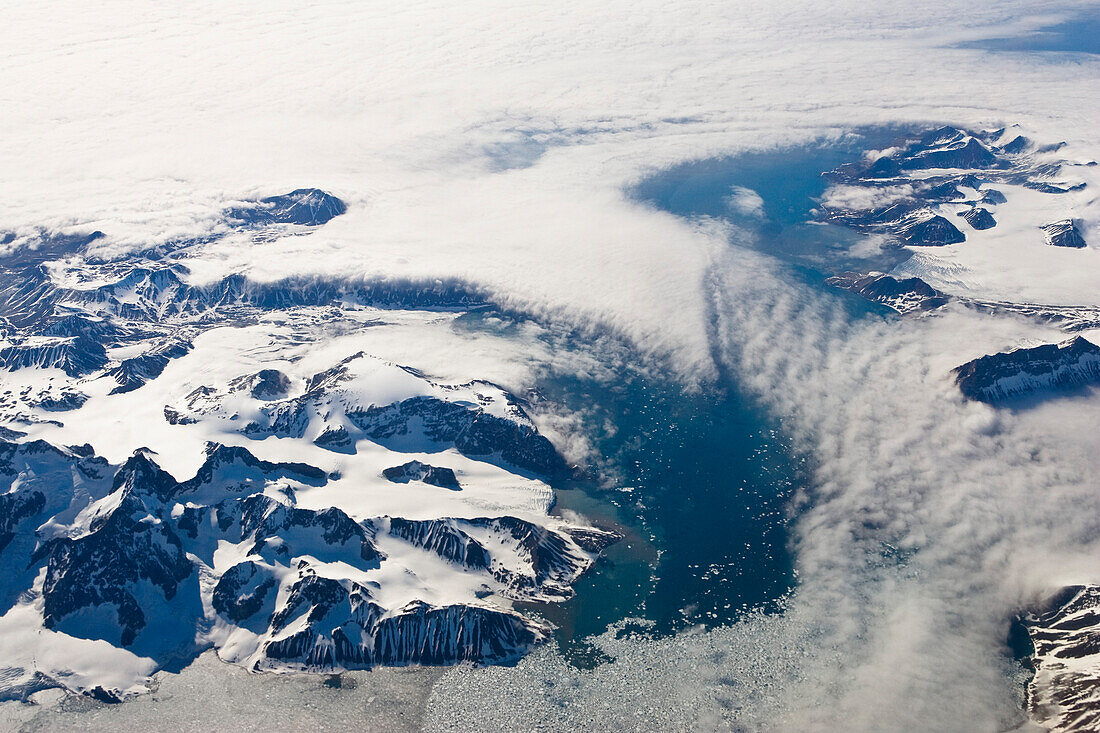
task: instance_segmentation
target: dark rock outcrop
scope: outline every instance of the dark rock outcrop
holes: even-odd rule
[[[921,211],[910,215],[898,229],[898,235],[906,244],[914,246],[941,246],[960,243],[965,241],[965,235],[946,218],[927,211]]]
[[[975,207],[963,212],[957,214],[964,219],[970,226],[977,230],[986,230],[996,226],[996,221],[990,212],[986,209],[982,207]]]
[[[85,534],[75,537],[59,537],[44,545],[38,554],[46,558],[46,571],[43,586],[43,622],[47,628],[53,628],[80,609],[96,606],[114,606],[121,637],[110,641],[129,647],[148,622],[147,613],[156,611],[138,598],[136,586],[144,581],[158,589],[166,601],[172,601],[181,582],[195,571],[178,537],[160,504],[175,482],[144,455],[139,454],[128,460],[115,478],[115,493],[106,498],[103,512],[92,519]],[[68,632],[91,638],[102,638],[104,629],[79,623]]]
[[[1067,733],[1100,730],[1100,585],[1076,585],[1064,588],[1022,616],[1019,621],[1033,649],[1027,660],[1035,673],[1028,685],[1027,706],[1030,716],[1045,729]]]
[[[102,369],[108,362],[105,348],[98,340],[84,336],[74,337],[30,337],[10,346],[0,348],[0,367],[13,371],[22,368],[55,368],[60,369],[70,376],[77,377]]]
[[[899,163],[896,159],[886,156],[882,156],[877,159],[867,168],[863,171],[863,175],[869,178],[892,178],[901,174],[901,167]]]
[[[37,406],[44,410],[52,412],[63,412],[78,409],[87,401],[88,397],[85,393],[72,390],[63,390],[57,393],[51,393],[37,401]]]
[[[272,574],[255,562],[246,560],[230,568],[219,579],[212,593],[212,606],[215,611],[234,622],[240,622],[258,613],[277,584]]]
[[[995,189],[986,189],[981,192],[980,203],[988,205],[997,205],[1007,203],[1007,199],[1002,191]]]
[[[488,570],[490,565],[491,558],[486,548],[459,528],[458,521],[453,519],[409,520],[398,518],[389,518],[388,523],[389,533],[423,549],[430,551],[451,562],[470,568]]]
[[[497,518],[478,518],[461,521],[473,528],[479,528],[513,546],[515,552],[527,562],[533,572],[516,572],[503,567],[496,568],[493,573],[497,580],[507,586],[509,592],[517,597],[536,595],[552,600],[564,600],[573,596],[572,584],[580,574],[590,566],[592,560],[579,545],[568,536],[515,517],[506,516]]]
[[[548,476],[560,475],[567,469],[566,463],[550,442],[531,425],[495,416],[478,408],[450,402],[433,397],[424,396],[410,398],[391,405],[350,412],[348,416],[371,439],[384,444],[408,433],[411,425],[416,425],[432,443],[453,445],[461,454],[473,457],[491,457],[497,454],[504,461],[516,467]]]
[[[201,487],[218,481],[224,484],[229,478],[217,478],[221,475],[230,476],[236,482],[250,479],[255,482],[277,478],[291,477],[299,481],[313,485],[322,485],[327,479],[325,472],[314,466],[298,462],[271,462],[259,459],[246,449],[239,446],[227,446],[216,443],[208,443],[206,448],[207,458],[197,471],[195,476],[179,485],[179,494],[185,494],[196,491]]]
[[[173,338],[156,345],[148,352],[139,356],[126,359],[107,373],[119,384],[109,394],[125,393],[137,389],[161,374],[172,359],[179,358],[187,354],[192,347],[188,340]]]
[[[172,425],[188,425],[198,423],[195,418],[185,415],[175,408],[165,404],[163,411],[166,421]]]
[[[857,294],[866,299],[886,306],[902,314],[929,311],[945,305],[949,300],[948,296],[936,290],[919,278],[898,279],[880,272],[862,273],[852,272],[828,278],[825,283]]]
[[[433,466],[416,461],[411,461],[402,465],[388,468],[383,470],[383,476],[392,482],[405,483],[412,481],[418,481],[443,488],[460,491],[461,487],[453,470],[449,468]]]
[[[933,186],[924,191],[923,195],[926,199],[936,201],[952,201],[967,198],[958,188],[957,182],[953,181],[948,181]]]
[[[239,377],[230,383],[230,389],[234,391],[247,390],[253,398],[263,400],[272,400],[284,398],[291,388],[291,383],[287,375],[276,369],[263,369],[253,374]]]
[[[294,633],[267,641],[263,650],[265,658],[305,669],[360,668],[375,666],[450,665],[462,662],[497,663],[511,661],[548,635],[547,628],[514,612],[472,605],[433,606],[420,601],[410,603],[394,614],[383,617],[381,608],[374,604],[361,586],[351,583],[349,588],[332,580],[304,578],[292,593],[286,607],[305,611],[308,626]]]
[[[314,444],[329,450],[340,453],[351,454],[355,453],[355,441],[345,426],[327,427],[318,437],[314,439]]]
[[[502,585],[504,594],[517,599],[555,601],[573,597],[572,585],[591,565],[596,554],[620,539],[621,535],[608,530],[592,528],[566,528],[561,531],[552,530],[515,517],[507,516],[494,518],[413,520],[390,518],[377,520],[380,530],[433,553],[450,562],[474,569],[488,570],[494,579]],[[501,547],[505,548],[505,557],[522,559],[522,567],[501,560],[493,555]]]
[[[332,507],[322,510],[309,510],[287,505],[266,496],[256,494],[234,502],[233,506],[226,504],[220,505],[219,522],[223,523],[222,532],[233,532],[235,541],[254,540],[253,553],[260,554],[273,538],[279,538],[274,547],[277,554],[285,556],[289,554],[287,538],[301,531],[310,536],[319,532],[325,546],[329,549],[347,547],[362,561],[376,565],[383,557],[374,546],[372,539],[365,528],[339,509]]]
[[[975,138],[956,131],[929,143],[928,135],[902,159],[900,164],[903,169],[930,169],[934,168],[957,169],[984,169],[1004,165],[1002,161],[988,148]]]
[[[39,229],[37,233],[27,237],[17,246],[0,255],[0,268],[14,270],[32,267],[51,260],[58,259],[85,252],[88,245],[105,237],[104,232],[97,230],[89,232],[61,233]],[[12,232],[1,232],[0,243],[4,245],[14,243],[18,237]]]
[[[0,494],[0,554],[14,538],[17,529],[23,521],[38,514],[45,508],[46,498],[42,491],[32,490]]]
[[[346,212],[346,204],[336,196],[315,188],[303,188],[284,194],[261,198],[250,206],[243,206],[230,209],[227,213],[228,218],[237,222],[253,225],[282,224],[294,224],[312,226],[319,226]]]
[[[1086,248],[1086,242],[1075,221],[1067,219],[1048,224],[1041,227],[1046,236],[1048,244],[1053,246],[1073,248]]]
[[[1005,352],[984,356],[957,367],[954,371],[957,384],[964,395],[971,399],[994,404],[1025,396],[1052,390],[1080,387],[1100,382],[1100,347],[1079,336],[1059,344],[1046,344],[1031,348],[1020,348]]]

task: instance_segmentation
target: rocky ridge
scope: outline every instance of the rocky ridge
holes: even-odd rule
[[[257,670],[333,670],[391,665],[509,662],[549,636],[549,626],[515,602],[558,602],[572,596],[572,584],[618,534],[549,517],[548,481],[569,474],[569,465],[534,423],[527,401],[488,381],[446,382],[355,349],[338,354],[338,337],[368,344],[371,323],[354,314],[365,308],[424,314],[478,307],[483,297],[462,283],[303,278],[261,283],[235,273],[203,286],[190,283],[186,242],[152,248],[132,257],[107,261],[92,253],[105,234],[67,235],[40,232],[0,257],[0,367],[11,371],[13,388],[0,395],[0,561],[13,570],[0,582],[0,631],[10,643],[0,657],[0,698],[24,698],[45,687],[61,687],[113,702],[143,690],[149,667],[182,664],[210,646],[224,659]],[[44,425],[65,436],[62,420],[77,420],[89,407],[148,393],[150,384],[173,396],[163,408],[163,429],[222,436],[234,445],[211,441],[195,474],[183,481],[165,469],[162,457],[145,448],[112,465],[89,445],[66,447],[26,436]],[[323,225],[346,211],[344,201],[317,189],[299,189],[288,194],[235,203],[221,212],[223,230],[249,232],[254,245]],[[196,344],[217,328],[241,332],[260,323],[292,324],[293,333],[262,347],[279,366],[249,358],[250,369],[203,363]],[[320,448],[355,477],[305,461],[266,461],[242,445],[270,439],[293,443],[295,456]],[[170,366],[188,360],[193,374],[211,375],[187,391],[162,388]],[[332,349],[333,361],[304,372],[301,359],[317,346]],[[461,516],[448,516],[424,494],[462,498]],[[45,644],[77,649],[58,667],[38,650]],[[362,507],[385,507],[388,495],[416,517],[366,512]]]

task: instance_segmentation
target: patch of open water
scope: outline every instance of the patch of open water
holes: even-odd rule
[[[557,638],[564,653],[575,664],[586,667],[601,661],[599,653],[584,640],[627,618],[643,619],[646,628],[629,626],[623,631],[667,635],[691,626],[715,627],[733,622],[750,611],[777,611],[797,580],[788,541],[791,495],[806,481],[807,465],[783,437],[782,425],[741,392],[733,377],[698,391],[686,390],[670,377],[628,370],[611,384],[556,375],[537,385],[542,396],[581,417],[583,429],[601,460],[597,470],[603,479],[556,486],[557,512],[575,511],[594,521],[615,526],[626,534],[576,586],[577,596],[567,603],[535,607],[558,627]],[[898,131],[878,129],[840,143],[689,162],[663,171],[641,182],[630,194],[640,202],[686,218],[709,217],[723,220],[753,235],[730,246],[752,246],[783,261],[809,288],[825,288],[824,276],[854,267],[888,269],[907,254],[894,249],[874,250],[868,257],[864,236],[836,226],[812,223],[814,207],[827,185],[821,174],[857,157],[860,151],[893,140]],[[852,305],[853,317],[881,311],[861,301]],[[487,320],[475,313],[462,320],[468,328],[486,327]]]

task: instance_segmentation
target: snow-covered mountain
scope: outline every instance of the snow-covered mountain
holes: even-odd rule
[[[985,402],[996,403],[1052,390],[1075,388],[1100,382],[1100,347],[1080,335],[1058,344],[1046,344],[1029,348],[1018,348],[1005,352],[983,356],[955,368],[956,381],[962,393],[969,398]]]
[[[908,246],[941,246],[962,244],[975,232],[990,230],[999,225],[995,212],[1019,191],[1032,191],[1049,195],[1065,194],[1082,190],[1086,185],[1073,174],[1077,165],[1058,156],[1059,146],[1039,146],[1004,129],[975,132],[944,126],[915,137],[904,137],[868,164],[848,163],[827,175],[833,187],[827,192],[819,213],[820,219],[868,232],[891,234]],[[1033,239],[1057,246],[1079,248],[1087,244],[1072,218],[1053,222],[1039,220],[1032,223]]]
[[[881,272],[874,271],[866,273],[853,272],[840,274],[826,279],[828,284],[854,293],[868,300],[884,305],[901,314],[929,311],[940,307],[947,303],[949,299],[946,295],[937,291],[918,278],[899,279]]]
[[[1021,619],[1032,647],[1030,661],[1035,673],[1028,686],[1027,706],[1032,718],[1049,730],[1070,733],[1093,731],[1100,727],[1100,586],[1067,586]]]
[[[1042,338],[1020,338],[1012,348],[982,355],[952,369],[951,374],[960,393],[968,400],[1025,409],[1051,397],[1088,393],[1100,380],[1100,350],[1095,335],[1100,323],[1095,287],[1065,288],[1075,272],[1089,272],[1087,224],[1072,214],[1080,209],[1076,197],[1088,195],[1082,173],[1096,162],[1067,159],[1062,145],[1042,145],[1007,129],[979,132],[947,127],[900,139],[895,145],[833,171],[817,217],[822,221],[885,237],[888,246],[907,248],[911,254],[889,272],[845,272],[826,278],[826,283],[906,315],[934,317],[955,307],[1017,322],[1020,330],[1036,326],[1077,335],[1042,344]],[[1100,592],[1095,585],[1072,585],[1039,605],[1022,610],[1019,624],[1030,645],[1026,708],[1031,720],[1050,731],[1092,731],[1100,724],[1098,685],[1100,681]],[[999,270],[1039,292],[1036,302],[1020,296],[1020,289],[1002,299],[995,284]]]
[[[513,660],[549,636],[546,622],[513,606],[516,601],[557,602],[571,597],[573,582],[618,535],[551,516],[552,495],[546,482],[569,475],[567,461],[537,427],[526,401],[488,380],[449,382],[369,353],[393,313],[407,324],[430,324],[480,302],[475,292],[454,283],[365,282],[312,279],[259,283],[235,274],[204,285],[190,282],[186,242],[120,260],[98,261],[84,248],[98,237],[43,237],[0,259],[1,365],[10,372],[0,404],[0,560],[12,570],[0,583],[1,697],[23,697],[53,685],[113,700],[141,691],[149,674],[214,647],[223,659],[256,670],[315,670]],[[347,209],[340,199],[314,188],[227,206],[225,232],[247,229],[262,242],[264,232],[320,226]],[[110,420],[127,426],[115,435],[103,433]]]
[[[1077,197],[1087,194],[1082,172],[1095,164],[1067,159],[1061,145],[1040,145],[1009,129],[976,132],[944,126],[921,134],[904,136],[884,150],[870,151],[864,161],[845,164],[826,174],[829,185],[816,212],[819,220],[865,233],[885,236],[889,246],[908,248],[909,254],[890,272],[846,272],[830,278],[827,282],[904,313],[931,310],[952,299],[967,307],[998,314],[1016,313],[1074,332],[1100,327],[1100,312],[1093,288],[1065,290],[1068,273],[1089,272],[1087,254],[1077,251],[1088,247],[1081,220],[1068,216],[1078,208]],[[1028,271],[1027,284],[1038,293],[1035,300],[1002,296],[997,280],[1002,269],[1019,285],[1019,269]],[[1066,251],[1054,256],[1051,245]]]

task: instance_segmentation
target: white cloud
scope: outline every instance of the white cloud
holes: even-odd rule
[[[822,198],[822,203],[830,208],[862,210],[887,206],[901,200],[911,197],[914,192],[913,186],[908,184],[880,187],[845,185],[838,184],[829,187],[825,192]]]
[[[1100,437],[1085,427],[1100,402],[1100,393],[1082,402],[1055,401],[1040,409],[1015,415],[961,400],[946,374],[953,365],[1044,329],[1016,321],[987,319],[961,309],[928,319],[850,322],[833,298],[804,290],[774,265],[746,249],[719,254],[719,344],[733,367],[815,460],[814,481],[794,528],[800,584],[782,616],[755,617],[715,631],[650,642],[622,642],[612,635],[598,642],[618,661],[593,673],[572,672],[550,651],[524,661],[516,672],[464,670],[447,674],[437,686],[427,715],[435,727],[478,723],[513,699],[525,703],[493,716],[502,728],[532,726],[536,720],[631,728],[633,721],[653,719],[670,728],[727,726],[784,730],[997,730],[1019,725],[1023,676],[1007,657],[1004,643],[1011,614],[1065,583],[1100,580],[1097,566],[1100,507],[1093,480],[1100,467]]]
[[[763,198],[754,190],[741,186],[734,186],[727,200],[728,206],[734,213],[753,218],[763,218],[765,215]]]

